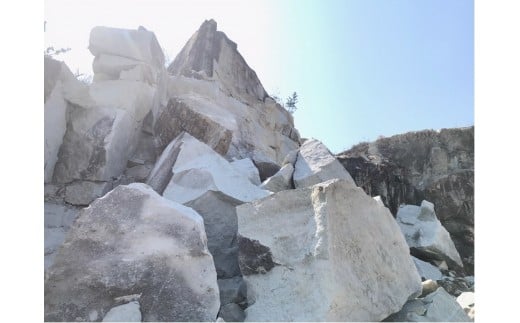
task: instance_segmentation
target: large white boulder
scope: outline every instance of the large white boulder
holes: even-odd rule
[[[382,207],[348,180],[331,180],[311,187],[282,191],[260,200],[237,206],[239,240],[239,264],[247,285],[249,306],[246,310],[246,321],[379,321],[400,309],[410,297],[415,297],[421,293],[421,281],[410,256],[408,247],[395,221],[387,208]]]
[[[332,179],[344,179],[349,182],[354,183],[353,179],[343,166],[339,162],[330,152],[324,144],[315,139],[308,139],[300,148],[297,157],[293,177],[294,183],[296,188],[309,186]]]
[[[396,218],[397,222],[403,233],[409,246],[413,253],[420,254],[431,259],[440,260],[445,260],[450,267],[462,267],[463,265],[458,252],[448,232],[437,218],[435,213],[433,204],[423,199],[420,207],[412,205],[402,205],[399,209]]]
[[[173,174],[169,183],[166,187],[163,193],[164,197],[183,204],[198,198],[208,191],[219,191],[232,198],[242,202],[249,202],[266,196],[270,194],[269,192],[259,188],[250,182],[248,178],[234,168],[228,161],[218,154],[208,146],[187,133],[183,133],[170,143],[172,148],[180,143],[180,147],[171,171]],[[158,169],[162,167],[161,163],[166,163],[171,164],[171,160],[161,156],[155,167]],[[172,150],[168,148],[164,152]]]
[[[89,41],[89,50],[95,56],[102,54],[107,54],[124,57],[139,61],[145,62],[156,67],[160,67],[164,65],[164,55],[154,33],[140,26],[138,30],[121,29],[101,26],[96,26],[91,31]]]
[[[59,250],[54,263],[47,271],[45,282],[45,321],[99,321],[117,304],[117,298],[127,295],[140,294],[139,302],[143,321],[215,321],[220,306],[217,279],[212,257],[208,250],[203,219],[194,210],[163,198],[145,184],[136,183],[126,186],[119,186],[81,211],[65,242]]]

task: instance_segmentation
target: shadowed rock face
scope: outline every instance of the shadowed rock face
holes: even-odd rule
[[[232,96],[244,96],[248,98],[263,101],[268,96],[256,74],[247,64],[244,59],[239,53],[237,49],[237,44],[233,42],[222,32],[217,30],[217,23],[213,20],[206,20],[195,34],[190,39],[168,68],[168,72],[176,76],[180,75],[192,78],[207,79],[219,79]]]
[[[337,158],[352,176],[358,186],[363,188],[370,196],[380,195],[385,204],[395,216],[400,204],[419,204],[425,199],[434,203],[437,216],[443,225],[449,232],[463,260],[465,269],[469,273],[473,273],[474,235],[474,127],[443,129],[439,132],[430,130],[408,133],[380,139],[374,142],[356,145],[349,150],[338,154]]]

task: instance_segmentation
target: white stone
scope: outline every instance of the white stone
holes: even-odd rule
[[[146,184],[134,183],[119,186],[81,211],[61,248],[56,255],[55,262],[47,271],[45,282],[45,321],[68,321],[89,320],[89,313],[96,312],[101,316],[114,306],[113,296],[141,294],[139,300],[143,321],[212,321],[216,319],[220,305],[216,273],[212,257],[207,248],[207,240],[202,217],[192,209],[161,197]]]
[[[129,70],[143,63],[143,62],[133,59],[121,56],[112,55],[108,54],[99,54],[94,60],[92,66],[94,74],[103,74],[108,75],[113,78],[118,79],[122,71]]]
[[[399,208],[396,219],[405,237],[408,244],[412,250],[436,260],[445,260],[450,267],[463,267],[461,259],[449,234],[436,217],[433,204],[424,200],[420,206],[408,205],[404,205]]]
[[[440,270],[436,267],[427,262],[421,260],[417,258],[412,256],[412,258],[414,262],[419,274],[422,278],[426,280],[428,279],[436,281],[442,279],[442,274]]]
[[[410,257],[408,247],[396,223],[388,209],[384,208],[347,180],[331,180],[312,187],[283,191],[260,200],[237,206],[239,241],[239,263],[247,288],[249,306],[246,310],[246,321],[379,321],[400,309],[407,300],[420,294],[421,290],[420,278]]]
[[[456,298],[457,302],[464,310],[468,315],[473,308],[474,308],[475,304],[474,296],[474,292],[463,292]]]
[[[140,306],[137,301],[132,301],[132,302],[114,307],[107,313],[103,319],[103,322],[141,322],[141,317]]]
[[[251,183],[248,178],[238,171],[226,160],[205,144],[196,139],[187,133],[183,133],[173,141],[183,142],[172,169],[173,176],[163,193],[164,197],[182,204],[194,200],[210,190],[219,191],[228,196],[242,202],[249,202],[269,195],[269,192],[261,189]]]
[[[382,200],[381,196],[377,195],[379,196],[374,196],[373,199],[380,205],[384,207],[385,206]]]
[[[245,158],[243,159],[235,160],[230,163],[235,169],[244,175],[255,185],[260,185],[261,183],[258,169],[256,167],[250,158]]]
[[[89,50],[95,56],[102,54],[107,54],[125,57],[145,62],[153,66],[160,67],[164,65],[164,56],[160,46],[153,32],[148,31],[143,28],[136,30],[123,29],[98,26],[91,30],[89,41]]]
[[[283,190],[292,189],[292,177],[294,170],[293,164],[288,163],[283,166],[276,174],[264,181],[260,187],[263,189],[268,190],[274,192],[278,192]]]
[[[295,166],[295,170],[293,176],[294,183],[296,188],[309,186],[332,179],[344,179],[352,183],[354,183],[353,179],[347,171],[331,153],[324,144],[315,139],[309,139],[301,146],[298,155]]]

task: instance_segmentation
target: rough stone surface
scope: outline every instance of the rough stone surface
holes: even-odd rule
[[[222,306],[219,313],[219,316],[227,322],[243,322],[245,318],[245,316],[244,312],[241,307],[237,304],[233,303],[229,303]]]
[[[350,175],[345,169],[322,143],[314,138],[306,141],[300,148],[296,162],[293,177],[294,183],[296,188],[309,186],[332,179],[344,179],[350,182],[354,183]]]
[[[283,160],[282,165],[290,164],[294,167],[296,162],[299,150],[298,149],[294,149],[296,150],[291,151],[285,156]]]
[[[196,199],[184,204],[196,211],[203,217],[208,243],[208,248],[213,256],[218,278],[230,278],[241,274],[238,264],[237,225],[237,219],[235,207],[243,202],[234,199],[220,192],[208,191]]]
[[[388,317],[385,321],[392,322],[470,322],[471,320],[465,313],[461,306],[457,303],[454,297],[449,294],[441,287],[434,292],[425,297],[412,300],[406,303],[400,311]]]
[[[53,264],[56,251],[63,243],[66,235],[72,225],[78,214],[80,208],[78,208],[56,203],[46,202],[44,204],[44,269],[46,270]]]
[[[132,302],[114,307],[107,313],[103,319],[103,322],[141,322],[142,319],[140,309],[140,304],[136,301],[132,301]]]
[[[249,68],[237,50],[236,46],[221,32],[216,32],[216,22],[207,20],[188,42],[168,69],[169,72],[167,98],[183,102],[190,111],[184,114],[197,116],[197,120],[210,119],[213,123],[212,127],[232,131],[232,137],[226,156],[227,160],[249,158],[254,161],[260,172],[261,180],[263,175],[259,163],[270,163],[279,167],[265,177],[271,176],[277,171],[287,153],[299,147],[299,133],[294,127],[292,115],[266,94],[254,71]],[[171,124],[187,126],[191,121],[183,116],[184,120],[173,121],[171,109],[165,104],[160,106],[154,113],[155,120],[161,117],[160,128],[166,128]],[[191,134],[200,140],[207,143],[203,138],[205,130],[199,128]],[[168,144],[176,134],[160,141],[164,145]],[[158,134],[163,132],[158,128]]]
[[[423,199],[435,203],[437,216],[452,237],[456,247],[463,259],[465,269],[469,274],[473,274],[474,236],[474,127],[443,129],[439,131],[429,130],[408,133],[380,139],[374,142],[359,144],[337,156],[359,186],[372,196],[381,195],[386,206],[396,215],[400,204],[419,205]]]
[[[65,191],[65,195],[64,200],[68,203],[74,205],[82,206],[86,206],[90,204],[93,200],[102,196],[108,192],[112,187],[111,183],[103,182],[76,181],[66,186]]]
[[[243,174],[239,172],[226,160],[206,145],[187,133],[183,133],[173,141],[182,143],[178,154],[172,169],[173,176],[163,193],[164,197],[183,204],[196,199],[208,191],[219,191],[232,198],[242,202],[249,202],[269,195],[269,192],[261,189],[251,183]],[[161,155],[160,160],[164,160]]]
[[[268,96],[256,74],[247,64],[237,50],[237,44],[228,39],[223,32],[217,31],[217,23],[213,20],[206,20],[195,34],[190,39],[168,68],[169,72],[174,75],[182,75],[188,77],[204,79],[217,79],[222,86],[224,90],[234,97],[244,97],[249,100],[256,100],[263,101]]]
[[[75,180],[108,181],[122,174],[130,157],[136,148],[143,119],[151,108],[154,91],[152,87],[140,82],[119,81],[119,80],[92,84],[89,88],[90,97],[95,103],[95,107],[87,108],[76,105],[69,109],[69,121],[54,173],[54,180],[59,183],[67,183]]]
[[[268,190],[272,192],[277,192],[293,188],[292,177],[294,170],[293,164],[288,163],[283,166],[276,174],[264,181],[260,187],[263,189]]]
[[[218,153],[224,156],[227,152],[232,138],[232,131],[227,128],[210,116],[204,114],[197,111],[196,107],[198,103],[191,100],[182,100],[179,98],[172,98],[168,103],[165,109],[163,109],[156,119],[154,126],[154,132],[157,142],[158,149],[161,150],[180,134],[185,131],[199,140],[205,143]]]
[[[445,291],[441,286],[434,292],[426,296],[423,301],[428,308],[424,317],[427,321],[446,322],[467,322],[471,321],[462,308],[456,301],[456,299]]]
[[[44,164],[44,179],[45,183],[51,182],[53,177],[54,170],[58,157],[59,150],[62,144],[64,135],[66,133],[69,104],[79,101],[88,101],[91,105],[91,101],[88,96],[88,87],[76,79],[68,67],[62,62],[57,61],[45,55],[44,60]]]
[[[428,259],[445,260],[451,268],[459,268],[463,266],[459,255],[449,234],[436,217],[433,204],[424,200],[421,204],[421,206],[405,205],[400,208],[397,214],[396,220],[400,227],[413,254],[428,258]]]
[[[442,274],[440,270],[436,267],[427,262],[421,260],[417,258],[412,256],[412,258],[418,271],[418,272],[422,279],[426,280],[430,279],[435,281],[438,280],[442,279]]]
[[[261,184],[259,173],[259,172],[252,160],[249,158],[245,158],[243,159],[235,160],[231,162],[231,165],[238,171],[245,175],[251,182],[252,183],[257,186]]]
[[[218,283],[220,295],[220,299],[221,305],[232,303],[240,304],[246,301],[247,293],[247,289],[246,285],[241,276],[234,276],[236,277],[225,279],[219,279]]]
[[[419,295],[421,291],[420,278],[410,257],[408,247],[395,221],[388,210],[380,205],[347,180],[332,180],[312,187],[283,191],[257,201],[237,207],[239,238],[239,264],[247,285],[249,306],[246,310],[246,321],[378,321],[399,310],[409,298]]]
[[[215,321],[220,306],[216,274],[212,257],[207,248],[203,219],[193,210],[161,197],[145,184],[136,183],[126,186],[119,186],[81,211],[65,242],[59,250],[54,263],[47,271],[45,282],[45,321],[96,321],[105,316],[111,308],[117,305],[114,298],[126,295],[141,294],[139,302],[143,321]]]

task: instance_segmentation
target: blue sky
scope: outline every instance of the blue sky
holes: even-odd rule
[[[412,0],[238,1],[234,0],[216,1],[199,0],[193,1],[136,0],[118,1],[81,1],[47,0],[45,4],[45,18],[48,22],[44,43],[58,47],[72,47],[71,52],[61,57],[75,71],[91,73],[92,55],[87,51],[89,30],[96,25],[132,28],[142,25],[155,32],[162,46],[172,60],[204,19],[214,18],[222,31],[238,44],[238,48],[248,63],[257,73],[267,91],[286,97],[295,90],[301,98],[295,116],[295,124],[303,137],[313,137],[322,141],[334,152],[339,152],[361,141],[373,141],[380,135],[388,136],[409,131],[474,125],[473,0]]]

